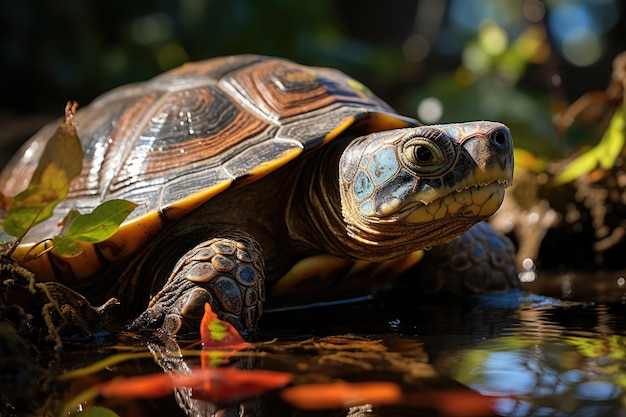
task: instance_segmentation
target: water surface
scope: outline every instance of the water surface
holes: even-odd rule
[[[441,416],[462,409],[463,393],[476,391],[492,400],[492,411],[473,415],[528,416],[626,416],[626,307],[623,302],[622,286],[612,275],[600,283],[596,280],[584,291],[561,293],[559,299],[529,295],[521,291],[503,295],[457,299],[418,298],[408,291],[395,291],[375,298],[347,304],[295,310],[268,312],[262,320],[255,347],[232,359],[231,367],[276,370],[293,374],[293,385],[320,383],[339,380],[351,382],[390,381],[399,385],[412,401],[396,405],[377,406],[368,404],[329,410],[306,411],[295,408],[280,399],[280,390],[235,403],[216,404],[185,398],[184,392],[154,400],[95,399],[95,403],[111,408],[121,415],[148,416],[218,415],[291,416]],[[163,372],[163,356],[178,358],[175,366],[169,358],[167,365],[176,372],[199,364],[198,357],[186,353],[194,349],[192,340],[156,341],[125,333],[121,341],[110,335],[101,340],[101,345],[86,349],[83,343],[68,344],[64,354],[67,368],[77,368],[120,352],[145,353],[142,357],[122,362],[73,381],[65,398],[70,398],[90,384],[116,377]],[[435,405],[419,400],[419,393],[440,393],[461,404],[446,413]],[[573,280],[561,276],[548,292],[563,290],[563,280]]]

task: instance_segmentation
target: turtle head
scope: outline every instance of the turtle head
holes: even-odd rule
[[[388,258],[449,241],[459,236],[476,223],[493,214],[503,202],[505,188],[512,183],[513,169],[513,145],[509,129],[502,124],[491,122],[472,122],[466,123],[415,127],[375,133],[355,139],[345,149],[340,159],[339,182],[343,218],[350,238],[369,247],[373,258]]]

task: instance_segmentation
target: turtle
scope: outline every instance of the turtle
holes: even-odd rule
[[[249,54],[216,58],[188,63],[146,81],[114,88],[77,111],[75,118],[84,153],[82,173],[72,181],[67,198],[57,206],[51,219],[31,229],[12,257],[45,281],[55,281],[72,288],[96,304],[113,297],[120,301],[119,310],[131,329],[154,329],[171,334],[196,329],[207,301],[221,317],[242,330],[255,329],[265,304],[274,305],[305,302],[363,289],[371,283],[387,281],[411,269],[423,256],[425,248],[444,245],[466,233],[465,243],[484,240],[478,252],[500,253],[502,244],[482,221],[498,210],[513,174],[513,144],[510,130],[502,123],[487,121],[426,125],[400,114],[361,83],[336,69],[304,66],[287,59]],[[103,242],[82,244],[83,254],[65,259],[49,249],[41,256],[25,260],[24,254],[42,252],[47,245],[37,243],[59,233],[59,224],[72,207],[87,213],[106,200],[120,198],[139,204],[112,237]],[[0,192],[12,196],[25,188],[55,124],[44,127],[27,142],[0,174]],[[471,255],[461,262],[471,264]]]

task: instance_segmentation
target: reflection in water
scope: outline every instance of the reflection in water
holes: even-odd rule
[[[194,396],[192,391],[183,388],[157,402],[96,398],[94,404],[111,408],[122,416],[267,416],[329,417],[350,416],[376,417],[453,415],[433,408],[429,400],[439,395],[449,403],[466,405],[467,387],[495,399],[496,415],[514,417],[549,416],[626,416],[626,306],[620,303],[598,305],[556,301],[547,297],[525,296],[520,292],[492,297],[484,296],[471,300],[420,300],[405,291],[366,302],[305,310],[269,313],[263,319],[256,343],[240,355],[232,357],[228,366],[244,369],[258,369],[291,373],[294,386],[339,381],[357,382],[384,381],[397,384],[405,394],[404,403],[383,406],[347,404],[344,409],[305,411],[285,402],[280,396],[280,389],[240,401],[214,404]],[[113,340],[97,353],[104,359],[121,352],[142,352],[142,357],[103,368],[71,382],[81,390],[121,376],[186,373],[200,365],[199,348],[191,341],[165,339],[148,340],[133,334],[131,340]],[[65,369],[75,369],[93,364],[96,355],[84,346],[68,355],[64,363]]]
[[[501,397],[497,402],[496,411],[501,416],[626,416],[624,409],[626,380],[626,337],[624,337],[623,316],[613,314],[608,306],[603,305],[595,307],[581,306],[567,308],[559,307],[546,307],[522,309],[516,312],[519,322],[499,337],[481,342],[470,348],[457,351],[441,360],[441,368],[460,382],[485,395]]]

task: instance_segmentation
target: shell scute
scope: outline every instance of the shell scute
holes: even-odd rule
[[[197,171],[219,163],[219,159],[236,152],[247,139],[255,138],[268,127],[267,123],[257,118],[234,103],[220,89],[205,87],[162,97],[161,103],[155,104],[151,114],[157,114],[158,122],[154,124],[154,118],[149,119],[141,132],[136,135],[133,146],[125,153],[125,157],[115,178],[109,187],[111,194],[124,193],[123,188],[138,188],[154,183],[165,183],[171,179],[185,175],[186,171]],[[180,164],[181,158],[185,161],[186,170],[181,170]]]
[[[230,92],[238,100],[249,105],[252,110],[260,113],[269,120],[282,121],[298,115],[305,114],[327,107],[335,103],[365,103],[370,102],[377,107],[393,113],[394,111],[381,101],[373,96],[369,96],[362,90],[354,87],[354,83],[350,83],[347,76],[335,70],[307,67],[284,60],[267,60],[248,67],[238,72],[223,78],[220,82],[221,87]]]

